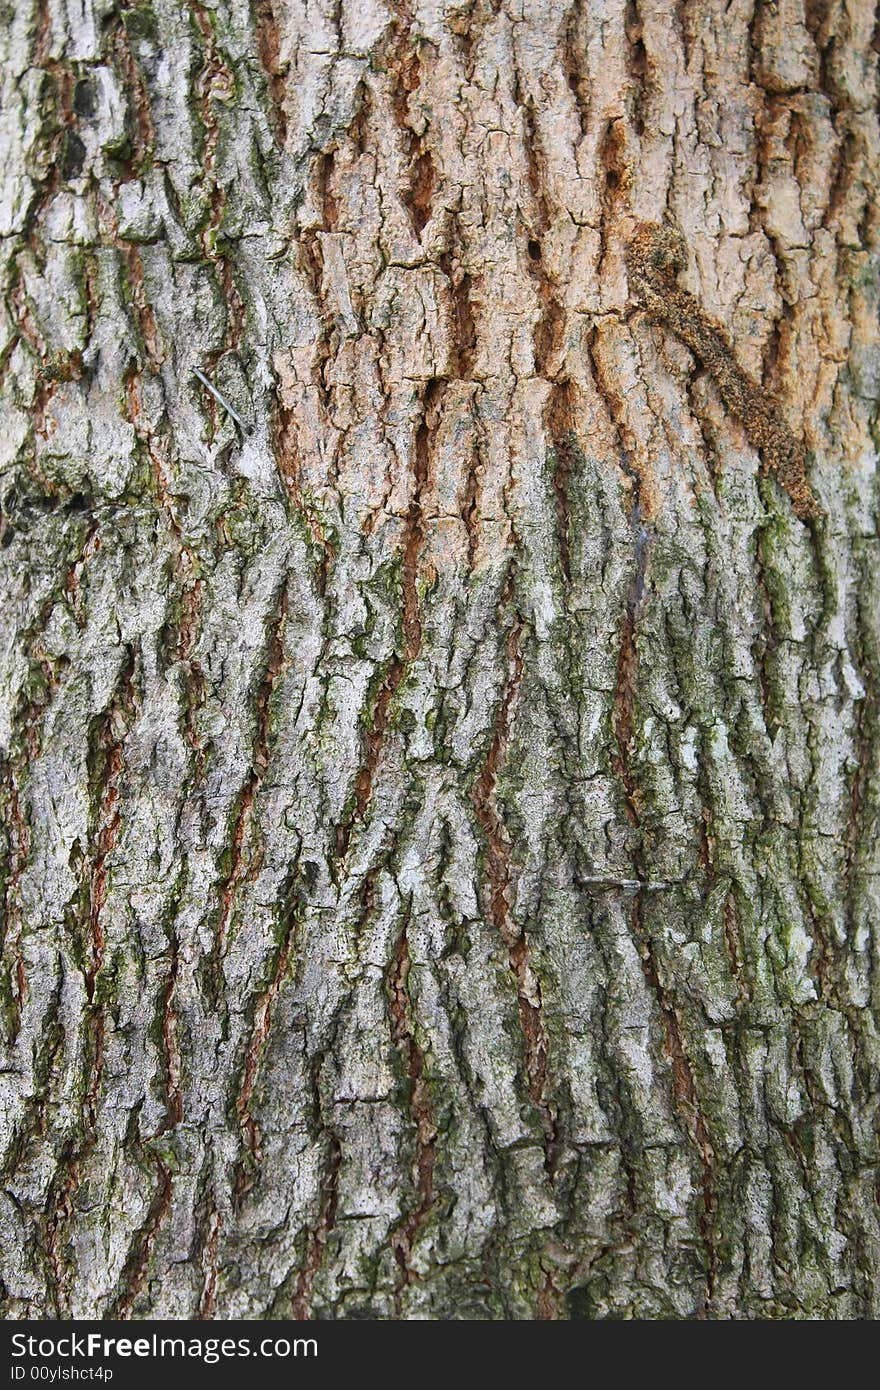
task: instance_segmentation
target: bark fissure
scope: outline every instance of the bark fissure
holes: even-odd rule
[[[650,935],[644,921],[645,891],[641,884],[651,877],[646,852],[649,831],[645,823],[642,799],[632,758],[639,659],[637,642],[639,618],[646,600],[650,559],[651,535],[640,521],[640,504],[638,495],[632,509],[636,563],[627,598],[613,704],[613,721],[615,741],[614,768],[622,785],[627,813],[635,838],[631,853],[639,884],[633,896],[630,918],[632,934],[640,956],[645,979],[657,1003],[666,1052],[672,1066],[672,1094],[686,1132],[694,1145],[700,1167],[703,1198],[700,1225],[706,1260],[705,1312],[711,1309],[718,1267],[714,1220],[717,1204],[715,1193],[714,1152],[682,1036],[681,1021],[672,996],[662,982]]]
[[[256,726],[253,739],[249,769],[237,802],[232,824],[229,853],[229,867],[219,891],[219,909],[215,939],[215,968],[220,972],[227,947],[236,893],[240,884],[253,870],[252,851],[246,850],[246,841],[251,831],[255,799],[266,774],[270,759],[271,707],[273,693],[284,668],[285,654],[284,643],[288,604],[287,579],[285,575],[267,630],[265,669],[256,693],[255,706]]]
[[[526,1089],[539,1118],[547,1173],[552,1180],[555,1169],[558,1127],[550,1092],[548,1070],[548,1040],[541,1012],[541,985],[534,972],[529,945],[524,930],[515,922],[510,901],[512,880],[509,836],[496,804],[498,779],[507,755],[514,710],[524,672],[524,659],[521,648],[523,621],[517,616],[511,624],[507,640],[508,679],[497,710],[492,740],[486,759],[472,788],[472,803],[484,837],[486,886],[488,891],[490,917],[506,949],[509,967],[516,989],[518,1010],[523,1039]]]
[[[366,735],[365,755],[355,778],[353,807],[345,820],[336,829],[336,852],[338,860],[343,863],[347,856],[354,827],[363,822],[367,812],[391,717],[394,698],[407,672],[421,651],[422,637],[418,585],[420,560],[424,541],[423,518],[423,500],[429,477],[432,428],[437,428],[434,413],[440,383],[433,381],[426,385],[422,405],[422,418],[416,429],[413,444],[413,478],[411,495],[400,552],[402,603],[401,626],[402,652],[391,659],[375,699],[370,727]]]
[[[269,981],[258,997],[254,1010],[250,1032],[245,1048],[241,1085],[235,1100],[243,1144],[248,1155],[258,1164],[262,1161],[261,1137],[259,1127],[252,1112],[252,1103],[261,1065],[271,1029],[273,1007],[290,969],[300,912],[298,900],[297,863],[294,863],[287,883],[281,893],[282,908],[281,912],[282,930]],[[235,1187],[236,1198],[240,1199],[249,1179],[245,1165],[240,1168]]]
[[[82,1044],[88,1061],[85,1071],[88,1077],[79,1108],[78,1132],[69,1139],[62,1167],[51,1187],[45,1226],[46,1252],[55,1283],[56,1304],[59,1315],[69,1315],[70,1271],[63,1244],[85,1162],[94,1147],[97,1135],[99,1102],[104,1079],[105,1013],[107,1005],[100,988],[105,959],[106,940],[103,915],[108,893],[108,859],[114,850],[121,830],[119,807],[124,767],[124,741],[133,718],[136,701],[133,652],[129,649],[124,655],[116,688],[106,713],[99,719],[91,751],[95,794],[94,825],[87,856],[86,920],[83,924],[82,952],[85,958],[83,981],[86,1001],[85,1028]]]
[[[168,1216],[172,1199],[172,1178],[170,1170],[158,1155],[154,1155],[157,1181],[155,1193],[150,1203],[144,1223],[134,1236],[120,1281],[120,1291],[112,1308],[112,1316],[121,1320],[131,1318],[135,1303],[145,1286],[150,1259],[157,1235]]]
[[[282,36],[275,4],[270,0],[257,0],[254,8],[255,18],[257,54],[267,76],[267,83],[271,106],[271,122],[278,145],[283,149],[287,140],[286,84],[285,77],[287,66],[281,59]]]
[[[321,1092],[321,1075],[325,1060],[325,1053],[319,1053],[312,1066],[312,1084],[314,1115],[318,1129],[317,1140],[325,1139],[317,1219],[311,1230],[307,1230],[304,1253],[299,1268],[290,1307],[291,1316],[298,1320],[309,1319],[314,1282],[323,1265],[329,1240],[336,1226],[340,1175],[343,1156],[342,1146],[338,1133],[324,1122],[324,1104]]]
[[[412,963],[407,933],[412,905],[407,908],[392,964],[388,985],[392,1041],[402,1054],[409,1093],[408,1102],[414,1129],[413,1183],[416,1201],[391,1235],[391,1244],[400,1268],[401,1286],[410,1282],[414,1276],[411,1260],[414,1245],[437,1200],[434,1185],[437,1131],[426,1073],[426,1059],[416,1037],[410,1017],[412,1006],[408,983]],[[399,1288],[396,1303],[398,1314],[401,1308]]]

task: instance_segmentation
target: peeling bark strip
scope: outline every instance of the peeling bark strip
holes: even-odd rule
[[[548,0],[122,0],[94,5],[27,0],[6,7],[0,89],[0,1315],[8,1318],[864,1319],[880,1317],[880,718],[880,615],[877,454],[880,389],[880,133],[876,23],[868,3]],[[763,505],[778,480],[809,531]],[[754,450],[774,478],[753,485]],[[683,288],[684,248],[700,299]]]

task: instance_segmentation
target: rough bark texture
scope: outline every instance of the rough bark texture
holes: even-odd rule
[[[0,1275],[7,1316],[509,1318],[878,1316],[880,565],[876,520],[879,369],[877,20],[870,0],[387,0],[7,0],[2,6],[2,608],[3,882]],[[200,370],[250,427],[243,433],[194,373]]]

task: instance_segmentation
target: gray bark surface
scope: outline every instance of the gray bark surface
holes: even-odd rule
[[[876,12],[869,0],[476,0],[13,0],[2,5],[0,141],[3,855],[0,1094],[0,1292],[6,1317],[855,1318],[880,1315],[878,1128],[880,555],[876,519],[880,357]],[[639,300],[627,249],[643,224],[673,227],[682,251],[663,296]],[[794,505],[761,447],[761,430],[804,454],[812,499]],[[249,427],[244,433],[194,372],[200,371]]]

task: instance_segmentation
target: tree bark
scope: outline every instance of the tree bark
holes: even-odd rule
[[[6,1317],[589,1318],[859,1318],[880,1315],[878,1135],[880,557],[876,522],[879,370],[877,20],[870,0],[521,0],[23,0],[3,8],[2,174],[3,880],[0,1275]]]

